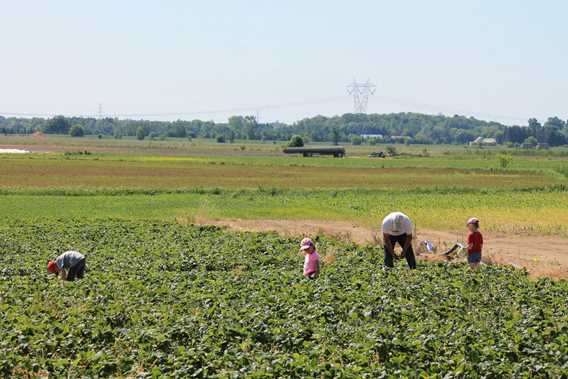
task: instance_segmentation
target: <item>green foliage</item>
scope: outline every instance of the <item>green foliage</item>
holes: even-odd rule
[[[353,135],[351,138],[351,141],[352,145],[361,145],[363,141],[361,137],[357,135]]]
[[[302,259],[297,253],[297,239],[282,238],[272,234],[232,234],[213,227],[191,227],[168,223],[106,221],[86,223],[70,220],[64,223],[19,222],[0,230],[0,256],[0,375],[6,377],[109,377],[190,377],[440,377],[562,377],[567,375],[568,349],[568,283],[548,280],[530,281],[522,271],[503,267],[485,267],[474,273],[464,264],[423,264],[414,272],[401,265],[392,270],[381,270],[382,250],[321,239],[317,241],[321,256],[335,256],[323,266],[321,278],[312,282],[301,277]],[[87,278],[65,284],[46,272],[45,261],[67,248],[78,249],[87,255]]]
[[[70,128],[69,133],[69,135],[72,137],[83,137],[84,135],[84,131],[82,126],[80,125],[74,125]]]
[[[498,156],[499,166],[502,169],[507,169],[510,165],[512,161],[512,156],[505,154],[501,154]]]
[[[144,140],[146,133],[143,127],[141,126],[137,128],[136,133],[136,138],[139,140]]]
[[[36,130],[43,130],[47,133],[67,134],[71,125],[80,124],[88,135],[114,135],[119,128],[123,136],[136,136],[138,127],[144,128],[146,135],[153,132],[159,135],[165,134],[169,137],[182,138],[191,137],[214,138],[218,135],[223,135],[232,143],[235,139],[288,141],[293,135],[301,135],[315,142],[327,141],[337,144],[352,135],[379,134],[384,136],[385,141],[412,144],[466,144],[481,136],[496,139],[498,143],[510,143],[520,145],[527,137],[532,136],[542,143],[547,143],[551,146],[559,146],[568,143],[568,123],[556,117],[550,117],[543,126],[535,119],[528,120],[528,126],[508,126],[495,122],[478,120],[472,117],[455,115],[451,117],[413,113],[373,114],[347,114],[331,117],[318,116],[302,119],[290,125],[278,122],[268,123],[260,123],[252,116],[231,116],[226,123],[197,120],[158,121],[142,120],[137,121],[108,118],[100,119],[60,116],[50,119],[0,118],[0,130],[7,134],[29,134]]]
[[[387,155],[393,157],[398,155],[398,152],[395,146],[388,146],[385,148]]]
[[[122,131],[119,129],[115,129],[113,133],[113,137],[116,139],[122,139],[123,135]]]
[[[289,147],[303,147],[304,145],[304,141],[302,137],[298,135],[293,135],[295,136],[292,136],[288,144]]]
[[[338,145],[341,138],[341,134],[340,129],[336,126],[335,126],[331,128],[330,138],[334,145]]]
[[[534,136],[530,136],[526,138],[524,142],[525,145],[535,147],[538,142],[538,141]]]
[[[68,134],[70,129],[70,121],[66,117],[62,116],[57,116],[47,120],[43,128],[43,132],[49,134]]]
[[[226,141],[225,136],[221,135],[216,137],[216,142],[219,143],[225,143]]]

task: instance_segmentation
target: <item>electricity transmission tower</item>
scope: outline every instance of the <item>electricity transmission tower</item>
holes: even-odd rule
[[[98,119],[102,119],[103,117],[103,110],[102,105],[100,102],[98,105]]]
[[[376,85],[369,80],[363,83],[362,82],[358,82],[354,79],[352,83],[347,86],[347,90],[348,94],[353,96],[354,106],[354,113],[366,113],[368,101],[370,95],[374,94],[376,87]]]

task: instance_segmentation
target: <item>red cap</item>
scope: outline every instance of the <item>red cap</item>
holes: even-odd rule
[[[48,272],[53,273],[57,273],[59,270],[56,263],[53,261],[49,261],[47,267]]]

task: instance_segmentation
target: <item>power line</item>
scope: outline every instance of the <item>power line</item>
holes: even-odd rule
[[[354,108],[354,113],[366,113],[369,96],[375,93],[376,85],[370,82],[370,79],[363,83],[362,82],[358,82],[353,78],[353,82],[347,86],[347,93],[353,96]]]
[[[221,114],[235,114],[247,112],[259,115],[261,111],[288,108],[322,104],[346,100],[344,96],[329,97],[317,99],[294,101],[277,104],[268,104],[252,106],[229,108],[214,109],[195,111],[186,111],[155,113],[106,113],[106,117],[125,118],[139,118],[172,117]],[[26,117],[51,117],[59,115],[61,113],[35,113],[3,112],[0,111],[0,115]],[[99,111],[97,115],[89,114],[72,114],[66,116],[73,117],[102,117],[102,105],[99,103]]]
[[[435,105],[407,99],[403,99],[380,95],[376,96],[384,101],[385,101],[405,106],[410,106],[414,108],[429,109],[435,112],[449,113],[465,115],[476,115],[479,117],[486,118],[492,120],[497,120],[497,119],[514,121],[525,122],[531,117],[525,117],[478,112],[470,110],[458,109],[452,109],[452,107],[443,107]]]
[[[207,110],[147,113],[103,113],[102,104],[98,104],[98,114],[62,114],[67,117],[101,118],[105,117],[118,118],[132,118],[136,119],[149,118],[196,116],[202,115],[239,114],[248,113],[260,116],[264,111],[317,105],[345,101],[345,96],[329,97],[260,105],[229,108],[211,109]],[[474,115],[491,120],[506,120],[518,122],[526,122],[529,117],[485,113],[430,104],[408,99],[397,98],[384,95],[376,95],[376,97],[384,101],[394,103],[412,108],[427,109],[435,113]],[[375,94],[375,85],[368,80],[362,84],[355,81],[348,86],[348,91],[353,97],[355,113],[366,113],[369,96]],[[0,115],[11,117],[23,117],[27,118],[40,117],[50,118],[61,114],[61,113],[0,112]]]

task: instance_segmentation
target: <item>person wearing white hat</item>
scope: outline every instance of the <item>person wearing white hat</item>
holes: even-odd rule
[[[384,263],[386,267],[394,267],[394,248],[397,242],[401,246],[403,254],[407,262],[410,269],[416,269],[416,261],[412,246],[412,242],[414,227],[412,222],[408,216],[401,212],[392,212],[383,219],[382,226],[382,230],[384,246]]]

